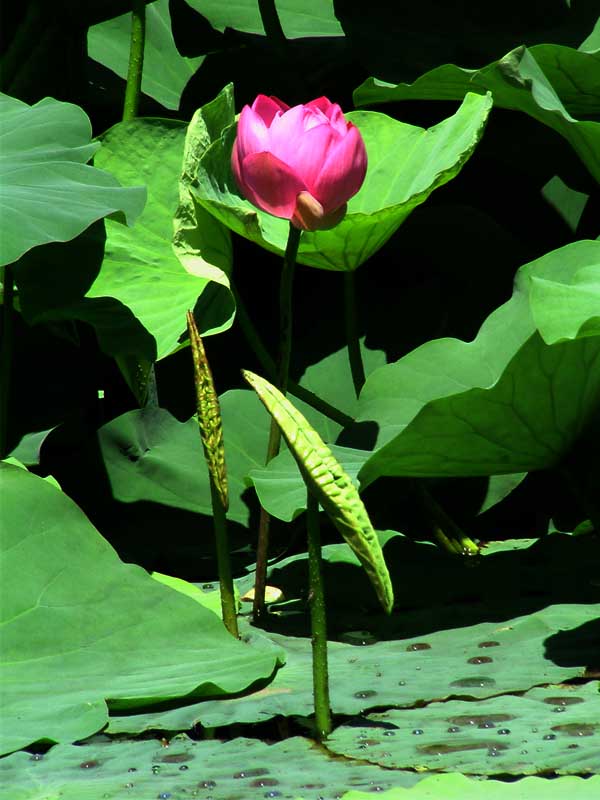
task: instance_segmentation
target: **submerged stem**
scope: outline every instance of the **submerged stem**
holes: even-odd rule
[[[319,502],[307,487],[307,521],[310,607],[313,674],[313,688],[316,736],[320,740],[327,738],[332,729],[329,694],[326,611],[322,570],[322,560],[319,517]]]
[[[279,290],[280,342],[276,385],[285,395],[288,387],[292,337],[292,296],[294,272],[301,231],[290,223]],[[258,622],[265,612],[265,595],[270,523],[270,516],[265,509],[261,508],[258,533],[256,570],[255,577],[255,592],[253,604],[253,622]],[[280,428],[273,417],[271,421],[266,460],[266,464],[278,454],[281,440]]]

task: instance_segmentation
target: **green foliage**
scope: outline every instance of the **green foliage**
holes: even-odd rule
[[[108,131],[102,138],[102,147],[95,161],[117,175],[125,184],[142,179],[148,187],[148,204],[132,236],[123,235],[124,230],[108,222],[104,261],[101,271],[88,293],[92,297],[111,296],[128,305],[157,341],[157,357],[161,358],[178,349],[180,337],[185,329],[185,312],[200,298],[198,309],[200,333],[207,335],[226,329],[231,324],[233,309],[226,276],[223,271],[229,268],[230,256],[228,237],[222,235],[218,242],[223,254],[217,264],[196,261],[193,269],[182,265],[172,247],[173,219],[178,200],[178,177],[183,151],[185,130],[181,122],[156,119],[142,119],[120,124]],[[165,309],[165,297],[170,299]]]
[[[587,799],[598,794],[598,640],[600,376],[600,32],[597,2],[552,0],[543,5],[506,0],[501,7],[469,0],[451,4],[300,0],[156,0],[144,4],[147,22],[140,119],[121,123],[132,5],[124,0],[12,4],[3,17],[0,156],[2,252],[4,294],[0,317],[0,426],[16,449],[0,467],[2,753],[1,800],[200,797],[391,798]],[[338,228],[304,236],[296,274],[291,377],[336,408],[335,421],[301,401],[292,401],[307,423],[287,429],[338,478],[355,511],[364,498],[377,531],[368,527],[370,555],[387,565],[385,588],[398,613],[384,615],[358,555],[322,520],[334,733],[319,750],[297,731],[314,730],[303,527],[304,479],[289,448],[264,467],[270,418],[254,393],[241,389],[240,367],[267,374],[278,348],[276,284],[288,223],[256,211],[239,193],[229,170],[238,110],[263,92],[293,105],[324,95],[341,106],[363,133],[370,156],[367,180]],[[278,594],[259,631],[245,619],[249,603],[238,605],[243,640],[228,636],[219,618],[209,485],[199,441],[184,320],[189,308],[210,342],[210,357],[223,415],[238,596],[253,586],[257,501],[290,526],[274,522],[268,582]],[[455,557],[420,539],[437,534],[420,498],[424,489],[481,549],[477,558]],[[356,275],[357,319],[367,382],[357,399],[347,361],[342,277],[369,261]],[[286,40],[260,18],[268,6],[278,14]],[[351,110],[351,96],[360,105],[384,103],[383,112]],[[147,391],[147,378],[156,360],[156,393]],[[236,325],[231,273],[241,314]],[[174,119],[156,119],[157,102]]]
[[[596,180],[600,182],[600,125],[597,121],[577,120],[572,115],[596,117],[600,109],[600,97],[595,89],[600,81],[600,52],[585,52],[557,45],[538,45],[529,49],[522,45],[481,70],[465,69],[449,64],[438,67],[420,77],[412,84],[401,83],[395,86],[371,77],[355,91],[354,98],[357,106],[411,99],[455,100],[463,98],[467,92],[492,92],[494,106],[521,111],[553,129],[569,142]]]
[[[1,203],[3,208],[0,235],[2,249],[0,265],[10,264],[32,248],[48,242],[65,242],[73,239],[93,222],[112,214],[131,225],[143,209],[145,190],[140,186],[122,188],[114,176],[86,164],[98,149],[98,144],[91,142],[91,123],[82,108],[47,98],[32,106],[6,95],[0,95],[0,113],[2,117],[2,130],[0,134],[2,189]]]
[[[427,777],[413,790],[402,788],[393,789],[379,796],[384,800],[427,800],[440,797],[446,800],[559,800],[566,796],[576,800],[588,800],[600,787],[600,775],[587,779],[570,777],[548,780],[530,777],[512,783],[472,780],[461,774],[454,773]],[[343,800],[371,800],[370,794],[359,791],[351,791],[343,796]]]
[[[432,704],[423,709],[393,710],[369,715],[364,727],[353,725],[340,726],[328,740],[327,747],[334,752],[396,769],[415,766],[429,770],[458,771],[468,774],[532,774],[542,770],[565,774],[581,774],[596,773],[600,770],[600,754],[597,747],[597,734],[600,729],[600,698],[597,681],[581,687],[548,686],[533,689],[522,695],[510,695],[479,702],[475,711],[472,702],[458,699],[439,704]]]
[[[259,680],[267,682],[280,661],[276,651],[250,647],[231,638],[216,615],[180,594],[151,579],[139,566],[123,564],[74,503],[55,487],[20,468],[0,463],[2,499],[2,650],[3,722],[0,748],[3,754],[41,740],[64,742],[82,739],[102,729],[108,719],[107,699],[114,710],[146,706],[183,696],[214,696],[240,692]]]
[[[320,2],[320,0],[288,0],[284,3],[275,3],[286,38],[291,39],[300,37],[339,36],[342,32],[331,4]],[[254,0],[237,0],[234,6],[222,3],[217,0],[184,0],[193,8],[205,17],[215,29],[222,31],[227,28],[254,34],[264,34],[258,3]]]
[[[369,162],[367,176],[359,193],[349,201],[347,214],[342,222],[332,230],[303,234],[298,253],[298,262],[323,269],[343,271],[354,270],[380,249],[410,213],[436,189],[456,176],[473,151],[483,132],[491,106],[491,98],[472,94],[466,97],[456,114],[426,131],[373,112],[352,112],[346,116],[357,125],[365,141]],[[230,168],[230,155],[236,131],[234,123],[231,87],[226,87],[210,107],[214,116],[219,115],[220,123],[210,131],[198,113],[190,125],[190,136],[209,137],[210,144],[198,161],[197,184],[193,191],[196,201],[229,228],[272,251],[283,254],[287,239],[288,223],[256,209],[240,195]]]
[[[360,399],[359,419],[376,421],[379,426],[378,448],[361,469],[360,482],[367,484],[382,475],[484,475],[541,469],[554,465],[564,456],[598,407],[600,395],[600,339],[593,335],[597,316],[588,294],[594,294],[595,282],[582,293],[572,282],[577,274],[594,275],[600,251],[600,244],[591,241],[575,243],[520,268],[513,297],[487,319],[472,344],[452,339],[432,340],[395,363],[377,371],[367,380]],[[572,304],[577,327],[574,331],[572,314],[552,315],[553,346],[546,345],[534,326],[541,303],[528,297],[531,284],[539,292],[549,281],[557,283]],[[576,339],[580,325],[585,327],[586,335]]]
[[[129,412],[106,424],[99,432],[99,441],[114,497],[128,503],[145,500],[208,515],[212,514],[211,497],[207,471],[202,459],[197,422],[194,418],[182,423],[163,409],[150,409]],[[228,518],[247,525],[249,511],[241,496],[246,488],[245,477],[251,468],[263,461],[268,438],[268,417],[257,398],[250,392],[237,390],[227,393],[220,398],[223,421],[230,504],[227,513]]]
[[[394,785],[413,786],[420,778],[412,773],[399,773],[393,777],[380,767],[333,760],[312,746],[308,740],[296,737],[271,745],[251,738],[237,738],[228,742],[191,740],[185,736],[177,736],[166,749],[155,741],[109,742],[96,741],[84,746],[60,745],[38,761],[32,761],[28,753],[16,753],[0,762],[0,774],[5,786],[11,787],[11,800],[52,800],[59,797],[68,800],[96,800],[100,798],[145,800],[149,797],[180,798],[195,791],[202,798],[209,796],[216,800],[231,800],[236,797],[252,800],[263,800],[270,792],[278,791],[288,797],[313,797],[316,789],[324,800],[330,800],[350,786],[368,790],[375,786],[385,789]]]
[[[303,416],[281,392],[266,380],[246,370],[242,373],[276,422],[300,469],[308,490],[314,495],[340,533],[356,554],[368,575],[384,610],[389,614],[392,610],[394,600],[388,570],[383,557],[380,545],[366,509],[352,481],[334,457],[331,451]]]
[[[330,673],[335,677],[330,688],[333,714],[356,715],[376,706],[409,709],[428,703],[426,714],[452,716],[457,696],[468,699],[472,715],[493,696],[502,695],[498,703],[539,683],[551,684],[576,678],[583,674],[586,651],[575,643],[568,653],[578,663],[564,668],[548,662],[544,645],[557,624],[587,625],[593,634],[598,607],[571,606],[551,606],[540,612],[495,623],[482,623],[434,631],[422,636],[381,640],[369,632],[353,631],[352,640],[357,643],[328,642]],[[254,723],[276,716],[305,716],[311,705],[312,689],[310,680],[311,644],[307,638],[270,634],[271,641],[286,652],[286,663],[268,688],[240,699],[208,700],[165,712],[111,717],[109,731],[116,733],[161,729],[183,729],[199,723],[208,727],[229,725],[235,722]],[[407,627],[415,627],[422,614],[405,612]],[[492,664],[471,664],[467,659],[492,656]],[[353,758],[371,758],[368,747],[351,754]],[[535,765],[537,754],[533,747],[526,762]],[[498,641],[498,647],[479,647],[481,642]],[[408,720],[419,716],[414,709],[405,715]],[[550,718],[562,724],[563,718],[557,714]],[[592,710],[583,715],[594,723]],[[413,730],[402,725],[402,731],[409,733]],[[412,748],[420,743],[410,738]],[[565,758],[562,748],[556,758]],[[430,649],[419,649],[424,644],[430,644]],[[436,742],[431,733],[426,741]],[[435,701],[445,700],[437,709]],[[444,742],[453,736],[445,733]],[[454,605],[454,615],[461,609]],[[402,719],[403,711],[396,712]]]
[[[156,572],[150,574],[154,579],[191,598],[220,617],[222,616],[221,597],[219,590],[204,590],[189,582],[175,577]],[[239,606],[239,592],[236,590],[236,605]]]
[[[187,58],[181,56],[176,47],[171,28],[171,19],[168,0],[157,0],[146,6],[146,35],[142,83],[142,92],[156,100],[168,109],[177,109],[186,84],[203,61],[203,57]],[[129,60],[131,21],[131,13],[127,13],[92,26],[88,31],[88,51],[91,58],[115,72],[120,77],[126,80]]]

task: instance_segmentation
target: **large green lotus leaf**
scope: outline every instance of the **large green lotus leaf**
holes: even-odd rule
[[[285,36],[289,39],[304,37],[322,37],[343,36],[343,32],[334,12],[333,4],[322,0],[278,0],[275,4]],[[254,0],[236,0],[232,2],[224,3],[219,0],[185,0],[189,5],[205,17],[215,29],[222,31],[227,28],[254,34],[264,34],[258,3]]]
[[[600,400],[600,338],[596,336],[564,341],[549,347],[536,331],[529,304],[529,292],[533,277],[569,284],[576,273],[597,263],[600,243],[584,240],[556,250],[520,268],[512,298],[488,317],[474,341],[469,344],[453,338],[430,341],[396,362],[371,373],[361,393],[359,419],[376,421],[379,426],[378,448],[360,472],[361,483],[367,485],[380,475],[483,475],[520,472],[549,467],[565,453]],[[572,326],[569,316],[553,320],[553,332],[557,339],[568,339]]]
[[[479,70],[461,68],[451,64],[445,64],[424,74],[412,84],[391,84],[370,78],[354,92],[355,105],[366,105],[409,99],[455,100],[464,98],[466,92],[492,92],[495,105],[512,110],[520,110],[552,128],[569,142],[595,178],[600,181],[600,123],[596,121],[579,121],[570,114],[595,117],[600,111],[600,95],[597,90],[600,80],[600,52],[585,52],[558,45],[543,45],[530,47],[520,46],[500,59]]]
[[[582,268],[571,276],[571,282],[567,284],[536,277],[532,277],[529,293],[531,310],[537,327],[546,343],[553,344],[558,341],[580,337],[600,335],[600,245],[597,263]]]
[[[309,739],[295,737],[271,744],[256,739],[238,738],[228,741],[196,741],[179,734],[165,747],[155,740],[139,741],[94,741],[81,745],[58,745],[40,758],[23,752],[13,754],[0,762],[0,779],[13,794],[0,796],[9,800],[97,800],[101,798],[141,800],[152,798],[182,800],[190,795],[205,800],[260,800],[277,797],[334,800],[351,788],[379,791],[398,785],[408,787],[416,784],[421,778],[412,772],[397,771],[392,773],[380,767],[335,757],[315,747]]]
[[[458,771],[469,774],[506,774],[525,775],[548,771],[563,774],[600,773],[600,698],[598,681],[579,686],[535,688],[523,695],[508,695],[477,702],[453,699],[444,703],[433,703],[418,709],[395,709],[367,716],[364,727],[345,724],[336,729],[326,743],[327,748],[340,755],[363,759],[392,769],[417,767],[433,771]]]
[[[249,476],[255,487],[261,505],[273,516],[285,521],[291,521],[306,509],[306,485],[295,460],[288,449],[281,452],[265,466],[251,470]],[[329,445],[331,452],[355,485],[359,489],[357,474],[369,456],[371,452],[333,445]]]
[[[0,93],[0,115],[2,122],[0,133],[0,220],[1,264],[12,263],[33,247],[49,242],[62,242],[71,240],[96,220],[112,214],[132,225],[144,206],[145,190],[139,186],[123,188],[114,176],[87,163],[99,147],[91,141],[91,124],[85,112],[77,106],[46,98],[32,106]]]
[[[197,424],[194,419],[181,423],[164,410],[142,410],[128,412],[106,424],[99,430],[99,441],[114,496],[124,502],[147,500],[212,516],[211,494]],[[228,518],[244,525],[248,525],[249,511],[241,496],[252,483],[248,473],[264,466],[271,420],[253,391],[232,389],[219,398],[223,420],[225,447],[230,495]],[[356,407],[345,353],[341,351],[306,370],[301,382],[333,404],[348,409]],[[341,427],[300,401],[294,401],[326,440],[337,435]],[[366,370],[371,369],[382,362],[382,353],[363,349]],[[297,491],[299,474],[291,470],[291,490]],[[281,497],[284,504],[296,501]],[[342,396],[347,390],[351,396]]]
[[[117,124],[103,136],[101,149],[95,161],[117,175],[124,184],[142,180],[148,187],[148,204],[135,229],[131,233],[109,221],[107,225],[107,238],[103,265],[87,296],[116,298],[129,308],[156,340],[159,359],[178,349],[180,336],[185,329],[185,313],[200,299],[196,310],[200,332],[204,335],[218,332],[230,327],[233,317],[233,305],[226,271],[230,268],[231,248],[228,231],[213,223],[201,231],[205,238],[205,256],[183,266],[173,248],[173,218],[179,199],[179,182],[185,137],[185,127],[181,122],[161,119],[141,119]]]
[[[247,646],[230,636],[215,615],[189,598],[158,583],[139,567],[124,564],[73,502],[51,484],[17,467],[0,463],[2,502],[2,660],[0,665],[3,713],[0,749],[3,754],[42,739],[63,742],[81,739],[103,728],[108,718],[107,699],[113,708],[127,708],[158,703],[178,697],[238,693],[258,681],[269,681],[281,655],[273,649]]]
[[[330,634],[355,647],[347,651],[350,659],[358,654],[361,660],[381,637],[398,637],[429,643],[430,633],[446,629],[474,627],[482,621],[495,619],[499,628],[512,617],[559,604],[592,604],[599,599],[595,584],[600,564],[600,553],[592,537],[576,537],[556,534],[540,540],[511,540],[489,544],[474,569],[462,560],[450,558],[430,543],[415,542],[393,531],[379,531],[378,535],[390,570],[400,614],[380,628],[381,617],[374,618],[377,601],[357,557],[345,543],[323,546],[323,558]],[[137,733],[147,730],[188,730],[207,713],[227,711],[227,716],[212,717],[216,724],[227,724],[242,714],[244,722],[261,721],[264,710],[279,713],[273,704],[279,700],[267,691],[238,703],[194,704],[169,711],[110,717],[109,730],[115,733]],[[358,689],[368,685],[369,680],[390,688],[385,700],[397,706],[398,680],[404,680],[400,706],[410,707],[439,697],[439,675],[420,670],[394,678],[393,670],[381,671],[376,652],[371,676],[358,673]],[[308,577],[307,553],[290,556],[270,567],[269,583],[280,588],[290,604],[305,596]],[[585,624],[579,632],[566,630],[561,647],[548,647],[548,655],[560,653],[571,664],[594,660],[593,621],[586,639]],[[496,648],[482,648],[480,652],[498,661]],[[310,670],[306,661],[305,692],[309,692]],[[403,667],[406,643],[397,643]],[[539,654],[535,658],[530,686],[534,684]],[[299,678],[294,678],[293,694],[300,688]],[[244,578],[238,581],[241,593],[246,589]],[[344,669],[341,654],[335,669]],[[423,575],[427,575],[427,590],[423,590]],[[373,705],[378,706],[379,694],[372,697]],[[480,641],[488,641],[489,627]],[[575,618],[566,628],[578,624],[575,610]],[[301,663],[296,662],[299,676],[302,669]],[[303,651],[308,659],[308,647]]]
[[[425,614],[405,609],[399,618],[391,618],[389,625],[395,626],[397,638],[383,640],[362,631],[348,631],[346,637],[355,643],[328,642],[329,670],[334,679],[329,686],[333,714],[356,715],[370,708],[385,707],[411,708],[420,706],[424,701],[439,701],[456,696],[472,699],[473,709],[477,700],[525,691],[536,685],[558,683],[583,676],[587,665],[594,656],[594,638],[600,605],[553,605],[525,616],[435,630],[416,636],[404,636],[404,632],[423,623]],[[219,727],[236,723],[252,723],[278,716],[307,716],[312,706],[311,638],[268,633],[269,640],[286,651],[286,663],[268,687],[242,698],[208,700],[171,711],[111,718],[109,729],[113,733],[165,728],[169,730],[187,728],[196,723],[211,727]],[[548,654],[548,640],[561,628],[568,634],[579,625],[582,633],[567,640],[555,662]],[[451,625],[443,605],[425,609],[430,621],[435,617]],[[455,604],[451,610],[459,626],[463,621]]]
[[[273,517],[290,522],[306,509],[306,487],[296,462],[288,450],[284,450],[265,466],[251,470],[249,477],[254,485],[261,504]],[[487,489],[478,513],[483,513],[501,501],[523,481],[527,474],[522,472],[505,475],[493,475],[489,477]],[[358,480],[358,473],[371,454],[371,451],[361,450],[335,445],[329,445],[335,457],[360,491],[361,487]]]
[[[505,782],[497,780],[474,780],[460,773],[428,776],[413,789],[395,788],[380,795],[381,800],[433,800],[439,798],[446,800],[562,800],[567,797],[571,800],[589,800],[600,791],[600,776],[584,778],[570,776],[551,779],[529,777],[513,782]],[[351,791],[343,796],[343,800],[372,800],[372,794],[359,791]]]
[[[297,260],[308,265],[329,270],[349,271],[355,269],[383,246],[412,210],[425,201],[432,191],[455,177],[472,153],[482,135],[492,103],[491,97],[468,94],[454,115],[427,130],[406,124],[375,112],[351,112],[347,116],[360,130],[365,142],[369,163],[366,179],[359,192],[348,202],[348,214],[333,230],[302,234]],[[231,110],[231,124],[218,136],[212,135],[213,142],[200,159],[194,195],[198,203],[232,230],[274,252],[284,253],[289,223],[258,210],[241,196],[231,171],[230,160],[236,130]],[[231,88],[227,86],[213,103],[226,107],[231,106]]]
[[[600,51],[600,17],[599,15],[593,30],[578,48],[581,51],[591,53],[596,53]]]
[[[188,81],[203,61],[203,57],[185,58],[178,51],[173,38],[168,0],[157,0],[146,5],[146,31],[141,91],[156,100],[168,109],[178,109],[183,91]],[[90,27],[88,31],[88,52],[89,56],[114,72],[120,77],[126,80],[128,70],[131,28],[131,12]]]
[[[196,418],[181,423],[164,409],[143,409],[127,412],[103,426],[97,435],[114,497],[122,502],[150,501],[212,516],[211,491]],[[269,417],[259,400],[252,392],[244,390],[231,390],[220,397],[230,500],[227,518],[248,526],[249,510],[241,497],[247,486],[246,476],[250,470],[264,462],[269,434]]]

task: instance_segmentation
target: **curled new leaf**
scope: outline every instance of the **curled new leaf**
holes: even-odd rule
[[[223,509],[228,510],[228,488],[220,408],[211,373],[201,338],[192,313],[187,311],[187,321],[194,367],[194,376],[197,399],[197,408],[199,427],[209,473],[218,493]]]
[[[334,524],[360,560],[372,583],[383,608],[388,614],[392,610],[394,598],[390,577],[377,536],[357,490],[346,473],[317,433],[303,416],[282,393],[266,380],[249,371],[243,370],[243,376],[256,392],[264,405],[276,421],[297,463],[308,488],[312,491]]]

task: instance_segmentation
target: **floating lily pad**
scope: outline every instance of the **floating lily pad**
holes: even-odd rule
[[[68,496],[44,480],[14,466],[0,463],[2,506],[2,656],[0,664],[3,716],[0,752],[8,752],[40,740],[68,742],[86,737],[103,728],[108,718],[107,700],[114,709],[146,706],[183,696],[209,696],[242,691],[257,681],[269,681],[281,657],[272,647],[248,646],[230,636],[217,616],[191,599],[155,581],[140,567],[123,563]]]
[[[589,800],[600,791],[600,777],[596,776],[589,778],[563,777],[552,780],[530,777],[514,782],[503,782],[495,780],[474,780],[458,773],[429,776],[412,789],[397,788],[378,796],[385,800],[433,800],[438,797],[447,800],[563,800],[567,797],[571,800]],[[345,794],[342,800],[372,800],[372,795],[358,791]]]
[[[10,800],[96,800],[100,799],[127,800],[185,800],[191,796],[204,800],[262,800],[268,798],[320,797],[324,800],[334,800],[350,789],[357,788],[378,792],[397,785],[409,787],[419,782],[419,776],[409,772],[390,772],[382,768],[332,756],[314,746],[312,741],[296,737],[271,745],[252,739],[240,738],[229,741],[193,741],[185,736],[176,736],[166,748],[156,741],[100,741],[78,746],[58,745],[40,757],[23,752],[13,754],[0,762],[0,778],[3,786],[11,791]]]
[[[417,767],[429,770],[458,771],[468,774],[533,774],[552,771],[561,774],[600,773],[600,698],[598,681],[580,686],[553,686],[534,689],[523,695],[507,695],[477,702],[458,700],[429,704],[423,708],[394,710],[368,716],[362,725],[361,720],[338,727],[326,742],[327,748],[338,754],[366,760],[392,769]],[[483,661],[490,656],[482,654],[476,657]]]
[[[381,641],[370,635],[353,637],[354,644],[330,642],[328,647],[330,675],[336,675],[330,686],[331,704],[333,713],[353,715],[374,707],[411,708],[424,702],[458,696],[479,699],[526,690],[538,684],[555,683],[583,676],[589,659],[591,644],[575,635],[563,643],[557,662],[552,659],[554,647],[549,651],[547,642],[557,630],[593,625],[600,611],[600,606],[550,606],[537,613],[497,623],[484,623],[430,632],[425,635]],[[197,722],[209,727],[218,727],[235,723],[250,723],[278,716],[308,716],[312,710],[311,639],[271,633],[267,638],[286,651],[286,663],[268,687],[244,697],[213,700],[163,713],[111,718],[109,732],[130,732],[158,728],[173,730],[187,729]],[[396,630],[412,625],[420,615],[407,612],[395,621]],[[472,660],[486,657],[481,663]]]

